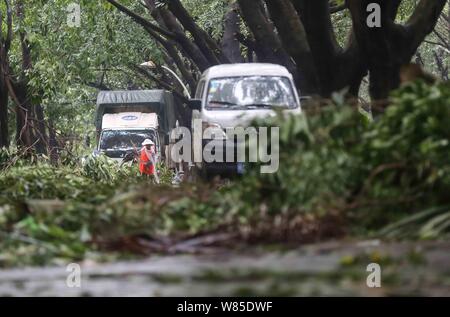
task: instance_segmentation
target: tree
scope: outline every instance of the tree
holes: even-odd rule
[[[401,66],[410,62],[420,45],[425,39],[427,35],[433,31],[437,22],[446,3],[446,0],[421,0],[408,20],[406,24],[394,23],[402,0],[380,1],[376,2],[381,9],[381,21],[382,27],[378,28],[372,28],[367,25],[367,15],[365,11],[369,4],[375,2],[370,0],[347,0],[347,4],[352,15],[353,24],[355,32],[355,36],[359,46],[360,54],[363,58],[370,75],[370,88],[371,96],[375,99],[386,99],[391,90],[398,87],[399,83],[399,74]]]
[[[8,89],[7,84],[9,69],[9,51],[11,46],[12,36],[12,14],[9,1],[5,0],[6,22],[6,31],[3,30],[3,19],[4,15],[0,11],[0,148],[5,147],[9,145],[8,116]]]
[[[72,0],[36,0],[32,2],[20,0],[1,0],[0,9],[2,31],[0,38],[0,147],[10,146],[10,139],[14,137],[16,145],[43,153],[61,145],[62,141],[90,132],[96,93],[100,90],[132,88],[140,89],[157,87],[146,77],[138,76],[136,72],[130,65],[141,63],[151,54],[156,61],[163,61],[161,55],[145,33],[139,26],[130,21],[124,20],[116,10],[89,0],[80,0],[82,14],[81,27],[70,27],[67,22],[67,9]],[[134,36],[129,37],[123,30],[129,30]],[[13,128],[13,118],[16,121]]]
[[[450,5],[448,5],[446,11],[442,13],[437,24],[430,37],[426,39],[423,45],[423,52],[418,52],[416,58],[418,63],[425,67],[434,64],[435,66],[435,72],[444,80],[448,81],[450,78],[449,68],[450,62]]]
[[[21,55],[21,65],[19,73],[14,75],[14,70],[10,64],[9,57],[11,46],[13,39],[13,11],[9,1],[5,0],[5,5],[7,17],[7,35],[5,39],[2,37],[0,77],[0,93],[1,91],[0,103],[1,146],[9,146],[8,119],[8,102],[10,96],[15,105],[16,129],[16,142],[18,146],[28,148],[35,148],[38,153],[45,153],[48,139],[45,123],[44,113],[39,101],[32,94],[29,85],[29,80],[28,73],[32,70],[33,66],[30,45],[28,40],[26,31],[22,26],[25,19],[25,5],[23,0],[19,0],[15,2],[15,16],[17,20],[19,44]]]
[[[105,0],[99,3],[88,0],[80,0],[83,14],[81,28],[68,28],[66,8],[72,0],[0,0],[0,146],[8,146],[13,136],[17,145],[43,152],[55,145],[55,137],[70,134],[82,134],[89,130],[95,95],[99,89],[139,89],[161,87],[172,90],[181,100],[183,92],[178,82],[159,65],[164,64],[177,71],[194,93],[200,73],[211,66],[224,63],[260,61],[282,64],[292,72],[302,93],[328,97],[335,91],[347,89],[350,95],[357,96],[363,79],[369,74],[371,95],[375,99],[385,99],[390,90],[398,86],[398,72],[401,65],[409,62],[414,55],[429,65],[432,60],[443,79],[448,78],[448,13],[441,14],[446,0],[386,0],[380,1],[358,0],[238,0],[234,1],[212,0],[143,0],[139,2],[128,0]],[[367,27],[367,4],[378,3],[381,13],[381,28]],[[139,66],[143,61],[154,60],[158,66],[154,71]],[[423,43],[428,46],[426,54],[416,54],[417,47]],[[13,117],[16,121],[14,132],[11,128]],[[123,12],[132,19],[123,19]]]
[[[243,56],[236,56],[236,39],[248,51],[255,53],[258,61],[276,63],[286,66],[293,74],[299,87],[304,94],[316,94],[326,97],[330,96],[333,92],[347,88],[351,95],[357,95],[363,78],[369,73],[370,79],[370,92],[373,99],[386,99],[390,91],[399,86],[399,73],[401,65],[409,63],[420,45],[433,30],[447,0],[420,0],[416,6],[411,0],[351,0],[341,1],[319,0],[237,0],[240,12],[240,16],[248,31],[246,35],[238,30],[236,17],[230,24],[228,15],[225,20],[224,40],[228,43],[220,43],[207,32],[201,28],[179,0],[164,0],[158,5],[155,0],[144,0],[145,7],[154,19],[149,19],[143,11],[135,12],[117,0],[106,0],[143,27],[172,60],[178,60],[176,65],[183,76],[190,69],[202,71],[213,65],[243,60]],[[335,33],[333,22],[333,15],[341,12],[347,9],[351,17],[352,26],[347,35],[347,42],[345,46],[340,45]],[[374,4],[380,9],[381,26],[374,28],[368,25],[367,20],[371,12],[367,10]],[[399,7],[404,4],[411,5],[412,13],[405,24],[396,23]],[[235,1],[229,1],[229,10],[235,10]],[[171,50],[167,50],[168,43],[175,43]],[[191,85],[193,80],[185,77]],[[231,51],[226,48],[231,46],[235,48]]]

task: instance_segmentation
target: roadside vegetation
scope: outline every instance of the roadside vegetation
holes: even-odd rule
[[[171,187],[171,173],[165,170],[162,185],[150,184],[138,177],[137,166],[120,168],[106,160],[67,154],[58,164],[50,164],[50,159],[41,155],[22,154],[13,148],[0,150],[0,267],[23,265],[42,265],[87,259],[106,260],[112,257],[161,253],[198,252],[206,246],[285,242],[298,243],[346,237],[381,237],[393,239],[444,239],[450,234],[450,160],[449,156],[450,116],[450,87],[447,82],[429,86],[420,81],[403,87],[391,95],[391,104],[384,114],[371,119],[363,110],[345,103],[338,94],[332,100],[312,102],[303,116],[273,119],[259,124],[280,126],[280,170],[275,174],[260,174],[258,166],[248,166],[246,176],[227,183],[220,182],[185,184],[178,188]]]
[[[334,239],[343,239],[446,240],[450,232],[450,166],[449,1],[402,0],[391,6],[388,1],[379,1],[383,12],[391,12],[380,31],[369,30],[364,23],[368,0],[232,0],[146,0],[142,1],[120,0],[0,0],[0,185],[0,268],[33,265],[52,265],[84,260],[103,261],[153,254],[193,253],[206,252],[209,247],[236,248],[259,244],[281,247]],[[119,167],[104,157],[91,157],[97,136],[93,122],[98,91],[161,89],[172,91],[180,105],[187,102],[183,88],[167,69],[173,70],[194,95],[201,74],[207,68],[221,63],[262,62],[284,65],[294,76],[302,97],[318,96],[303,105],[304,116],[275,118],[255,124],[280,127],[280,170],[275,174],[261,174],[258,165],[246,166],[246,176],[228,181],[218,179],[172,185],[173,173],[161,165],[160,186],[140,178],[137,166]],[[184,105],[176,116],[181,126],[189,126],[191,112]],[[80,5],[79,26],[69,25],[77,20],[76,11],[67,10],[75,3]],[[411,62],[418,64],[405,73],[400,66]],[[397,23],[394,37],[389,27]],[[151,61],[155,68],[143,67]]]

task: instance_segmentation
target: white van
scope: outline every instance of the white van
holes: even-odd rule
[[[198,85],[195,97],[190,103],[193,120],[202,119],[202,129],[213,128],[222,129],[246,126],[255,119],[262,118],[275,115],[277,109],[288,113],[301,114],[300,100],[292,76],[286,68],[280,65],[256,63],[248,63],[246,64],[228,64],[211,67],[203,73]],[[203,169],[214,170],[233,170],[240,169],[238,165],[221,163],[215,164],[207,164],[203,163],[198,166]],[[203,133],[203,131],[194,131],[194,134]]]

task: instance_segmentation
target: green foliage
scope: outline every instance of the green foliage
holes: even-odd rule
[[[0,170],[5,169],[11,161],[15,156],[17,154],[16,151],[5,148],[0,148]]]
[[[365,199],[383,202],[378,208],[368,208],[366,218],[370,218],[370,214],[380,215],[385,212],[385,217],[378,217],[378,221],[395,217],[401,217],[439,206],[445,206],[450,202],[447,195],[450,185],[450,161],[448,155],[450,148],[449,140],[450,128],[446,123],[450,118],[450,88],[447,82],[432,87],[420,82],[406,87],[392,95],[393,104],[374,126],[363,135],[363,143],[359,148],[357,153],[366,165],[363,170],[367,178],[365,185]],[[428,236],[417,231],[412,235],[423,237]],[[443,226],[442,233],[450,228]]]
[[[27,164],[19,163],[12,166],[0,173],[0,231],[2,251],[0,255],[0,266],[20,264],[37,264],[54,263],[66,259],[82,259],[87,253],[95,250],[95,246],[87,243],[90,239],[90,226],[108,216],[103,214],[103,210],[97,210],[96,206],[103,204],[107,200],[115,196],[116,191],[121,191],[125,178],[127,186],[137,186],[141,180],[137,175],[136,166],[119,168],[119,166],[103,157],[86,159],[83,164],[55,168],[41,159],[35,164]],[[141,186],[149,186],[144,182]]]
[[[327,214],[334,212],[345,215],[356,230],[361,229],[375,231],[395,221],[437,206],[449,205],[450,173],[449,145],[450,128],[447,123],[450,119],[450,88],[447,82],[432,87],[420,82],[403,87],[392,95],[392,104],[384,114],[371,123],[357,111],[347,107],[328,106],[315,113],[310,113],[305,117],[278,118],[270,124],[281,127],[280,144],[280,170],[275,174],[259,174],[259,165],[251,170],[251,177],[243,179],[245,198],[265,205],[269,213],[312,213]],[[436,237],[449,232],[448,209],[444,208],[438,215],[422,218],[426,230],[411,231],[414,237]]]
[[[161,163],[158,163],[156,169],[158,172],[159,179],[161,184],[170,185],[174,177],[175,176],[173,171],[165,165]]]
[[[392,101],[395,106],[389,108],[379,121],[374,123],[374,127],[364,135],[364,145],[360,150],[360,154],[364,161],[371,163],[367,168],[372,170],[379,166],[395,163],[399,167],[386,171],[388,175],[381,175],[387,180],[397,179],[404,190],[404,185],[416,187],[421,191],[426,189],[438,194],[450,184],[450,168],[448,159],[450,127],[446,122],[450,116],[450,90],[448,84],[442,84],[430,87],[423,83],[418,83],[406,87],[393,95]]]
[[[132,171],[124,168],[120,168],[118,164],[107,157],[103,155],[96,157],[91,155],[83,159],[81,172],[83,176],[91,179],[97,182],[106,182],[112,183],[117,181],[123,179],[131,178]],[[137,176],[135,172],[135,176]]]
[[[25,74],[28,80],[29,93],[34,103],[40,103],[43,107],[47,118],[52,122],[58,133],[64,136],[82,136],[92,132],[92,120],[97,88],[92,87],[100,84],[111,89],[143,88],[150,86],[136,76],[135,72],[129,69],[129,64],[138,65],[150,59],[159,62],[162,55],[145,30],[119,12],[105,1],[77,0],[36,0],[38,1],[24,1],[25,19],[22,24],[18,18],[14,17],[14,35],[10,55],[12,73],[17,75],[21,73],[22,63],[22,54],[18,31],[24,31],[31,48],[33,68]],[[68,18],[67,6],[73,2],[81,5],[81,27],[70,27],[67,22]],[[123,2],[137,12],[143,13],[143,6],[133,1]],[[3,3],[0,11],[4,12]]]
[[[450,173],[449,146],[450,128],[447,123],[450,119],[450,88],[447,83],[431,86],[420,82],[406,86],[392,95],[392,104],[383,115],[370,124],[358,112],[346,107],[336,108],[328,107],[315,114],[308,115],[308,125],[304,124],[302,118],[292,118],[282,125],[280,164],[279,173],[258,178],[262,195],[254,200],[267,200],[276,213],[278,206],[283,210],[296,210],[328,213],[334,209],[346,215],[360,227],[370,230],[376,230],[396,220],[436,206],[444,206],[450,203],[447,192],[450,188]],[[444,217],[435,224],[440,225],[441,233],[448,232],[448,218]],[[414,237],[424,237],[429,235],[417,232]],[[273,125],[281,125],[280,121]]]
[[[424,211],[418,212],[384,228],[380,233],[382,237],[393,238],[405,238],[418,237],[424,239],[435,239],[440,237],[448,231],[450,227],[450,206],[445,206],[433,207]]]
[[[392,96],[392,104],[385,114],[370,122],[355,108],[331,105],[309,110],[306,116],[294,116],[273,118],[260,124],[280,127],[280,170],[274,174],[260,174],[260,165],[249,166],[245,177],[219,189],[209,184],[187,184],[177,188],[151,184],[136,176],[137,169],[120,170],[103,158],[96,160],[89,158],[80,166],[54,168],[45,164],[30,166],[12,166],[0,175],[0,231],[2,235],[0,265],[38,264],[83,258],[133,236],[184,236],[219,230],[237,232],[246,237],[259,237],[264,240],[283,239],[303,239],[307,236],[332,236],[344,231],[355,234],[375,232],[391,224],[382,234],[391,238],[435,238],[447,236],[450,230],[449,217],[450,161],[448,157],[449,150],[450,90],[447,83],[430,87],[420,82],[402,88]],[[171,177],[171,172],[163,168],[161,178],[167,185]],[[325,219],[332,219],[331,225],[326,223]]]
[[[259,179],[262,191],[261,198],[273,202],[274,213],[280,207],[284,210],[308,210],[331,194],[345,195],[348,188],[352,187],[353,180],[350,173],[354,170],[357,162],[350,152],[351,147],[357,144],[360,133],[363,129],[362,118],[358,112],[348,107],[329,106],[321,109],[318,113],[303,117],[278,118],[272,125],[281,126],[280,145],[280,170],[274,174],[262,175]],[[259,166],[253,171],[255,179],[259,171]]]
[[[20,151],[16,148],[10,147],[12,148],[0,148],[0,171],[8,169],[12,167],[27,166],[37,163],[43,160],[49,160],[46,156],[37,154],[33,152],[29,151]]]
[[[215,0],[186,0],[182,2],[186,8],[196,19],[196,21],[201,28],[205,30],[210,34],[217,40],[221,39],[223,31],[223,18],[226,12],[231,1]]]

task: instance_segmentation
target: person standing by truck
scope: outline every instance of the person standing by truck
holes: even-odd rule
[[[154,142],[147,138],[142,144],[143,148],[141,149],[140,156],[140,165],[139,167],[141,175],[145,175],[154,179],[158,184],[158,178],[156,172],[156,162],[155,158],[156,154],[154,145]]]

